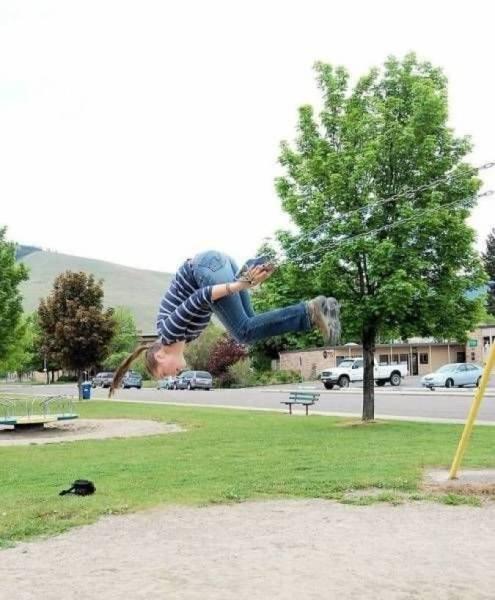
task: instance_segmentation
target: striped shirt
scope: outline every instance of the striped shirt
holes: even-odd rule
[[[207,326],[212,316],[212,286],[199,287],[195,279],[190,261],[186,261],[178,270],[171,282],[169,287],[161,301],[157,321],[157,333],[163,344],[167,345],[180,341],[189,342],[198,337]]]

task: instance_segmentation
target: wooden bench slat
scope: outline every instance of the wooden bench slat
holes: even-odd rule
[[[304,406],[306,411],[306,415],[308,415],[308,407],[314,405],[319,399],[320,393],[307,390],[294,390],[289,392],[289,399],[281,402],[281,403],[289,406],[289,413],[292,414],[292,405],[299,405]]]

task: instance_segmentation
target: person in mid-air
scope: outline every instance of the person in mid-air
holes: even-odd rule
[[[157,321],[158,338],[154,343],[141,345],[117,368],[109,393],[110,397],[120,385],[122,379],[134,360],[145,351],[145,365],[151,376],[158,379],[177,374],[185,368],[184,350],[187,343],[197,338],[206,327],[214,313],[230,333],[239,343],[250,344],[262,339],[291,332],[303,332],[316,328],[320,330],[327,343],[336,343],[340,336],[340,306],[335,298],[321,296],[286,307],[256,314],[252,307],[249,293],[245,290],[263,283],[273,272],[275,267],[268,259],[261,257],[247,261],[240,271],[229,255],[216,251],[205,251],[186,261],[178,269],[160,303]]]

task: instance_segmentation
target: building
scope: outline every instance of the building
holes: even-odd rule
[[[490,350],[491,344],[495,343],[495,324],[490,325],[483,325],[469,335],[466,347],[468,362],[476,362],[483,365]]]
[[[437,342],[429,339],[413,338],[404,343],[376,344],[375,358],[378,363],[385,365],[401,363],[407,363],[410,375],[423,375],[434,371],[443,365],[452,362],[472,362],[483,364],[492,343],[495,343],[495,325],[479,326],[481,327],[469,334],[467,344],[455,342]],[[284,352],[280,353],[280,357],[276,368],[301,372],[302,378],[309,379],[315,378],[322,369],[336,367],[343,359],[362,356],[362,346],[351,343],[341,346],[313,348]]]

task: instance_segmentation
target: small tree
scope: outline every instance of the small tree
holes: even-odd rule
[[[495,228],[493,228],[488,236],[486,244],[486,250],[483,254],[483,260],[485,269],[491,281],[495,281]],[[488,313],[495,316],[495,296],[491,293],[488,294],[487,309]]]
[[[224,334],[217,342],[212,351],[210,359],[208,363],[208,371],[221,379],[224,379],[228,371],[228,367],[234,364],[238,361],[246,357],[247,353],[243,345],[242,345],[237,342],[227,334]]]
[[[115,329],[109,347],[109,354],[103,363],[103,369],[113,370],[117,368],[123,361],[129,353],[133,351],[137,343],[138,337],[138,333],[133,313],[126,307],[116,307],[113,315],[115,323]]]
[[[197,339],[187,345],[184,354],[189,368],[193,370],[208,370],[209,364],[213,349],[224,334],[224,330],[220,327],[212,322],[210,322],[207,327]]]
[[[244,387],[252,385],[256,382],[256,377],[253,371],[249,358],[244,358],[229,366],[227,370],[230,379],[233,384]]]
[[[39,324],[42,334],[42,351],[65,368],[76,371],[78,375],[79,393],[81,392],[82,373],[94,365],[100,364],[108,353],[115,326],[112,309],[103,310],[103,293],[102,282],[96,282],[93,276],[85,273],[66,271],[55,279],[53,290],[46,299],[41,300],[38,312]]]
[[[11,346],[14,345],[18,334],[17,328],[20,322],[22,311],[22,298],[19,290],[19,286],[21,282],[28,279],[27,271],[23,264],[16,263],[16,245],[11,242],[7,242],[5,238],[6,234],[6,228],[0,228],[0,360],[5,359],[8,355]]]

